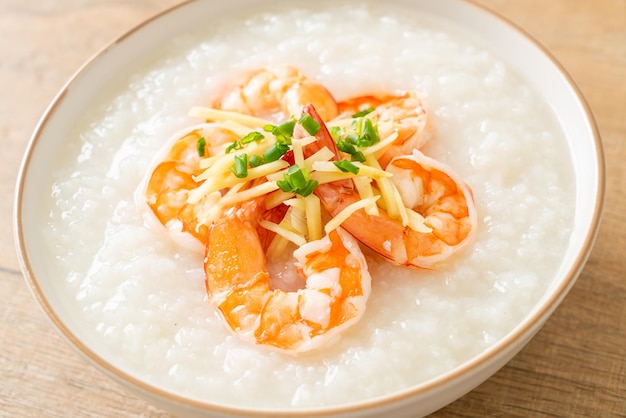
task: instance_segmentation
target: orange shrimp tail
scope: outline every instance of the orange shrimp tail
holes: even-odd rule
[[[318,140],[304,147],[303,151],[305,156],[309,156],[320,150],[325,146],[329,148],[334,153],[337,160],[340,159],[340,153],[324,121],[315,108],[313,104],[307,104],[303,106],[302,114],[307,114],[317,122],[320,127],[319,131],[314,135]]]
[[[312,104],[308,104],[303,107],[303,114],[307,114],[313,118],[318,123],[320,127],[319,131],[314,135],[318,140],[308,145],[303,148],[303,152],[306,158],[324,147],[326,147],[334,153],[334,160],[340,160],[341,156],[336,144],[333,139],[325,123]],[[345,179],[347,180],[336,181],[332,183],[334,188],[340,188],[350,193],[354,188],[353,180]],[[321,199],[319,188],[319,185],[315,192]]]

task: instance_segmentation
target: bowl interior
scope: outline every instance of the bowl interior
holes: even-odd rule
[[[574,167],[576,195],[574,229],[559,269],[549,289],[523,322],[489,350],[440,378],[396,396],[391,396],[376,405],[383,407],[391,402],[438,392],[437,399],[426,408],[437,409],[480,383],[518,351],[547,318],[572,286],[590,251],[598,226],[604,190],[604,170],[601,144],[590,110],[571,79],[545,50],[509,23],[468,2],[453,0],[434,2],[426,1],[394,0],[397,6],[415,8],[449,21],[475,34],[542,95],[555,115],[567,139],[571,159]],[[41,244],[41,230],[48,216],[38,202],[50,191],[41,185],[49,185],[48,175],[63,143],[70,136],[75,117],[86,107],[115,79],[120,69],[136,66],[170,37],[183,32],[189,27],[206,22],[207,16],[217,19],[220,15],[263,7],[262,2],[250,0],[235,0],[228,2],[191,1],[174,8],[141,25],[112,44],[85,65],[61,91],[43,117],[30,142],[18,180],[15,217],[17,247],[25,277],[38,303],[62,335],[83,355],[109,374],[156,397],[164,397],[175,403],[185,403],[185,399],[148,386],[111,365],[99,354],[97,343],[83,329],[81,319],[67,309],[53,277],[55,270],[53,260],[46,256],[46,247]],[[460,375],[466,375],[465,381],[446,394],[440,394],[454,380],[461,381]],[[190,403],[199,408],[208,407],[200,402]]]

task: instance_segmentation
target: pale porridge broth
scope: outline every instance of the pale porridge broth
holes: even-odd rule
[[[304,9],[278,9],[267,13],[221,20],[218,24],[177,37],[141,66],[120,76],[117,85],[84,113],[52,177],[49,226],[44,236],[51,249],[52,265],[69,302],[66,309],[82,319],[88,341],[98,341],[97,352],[118,367],[155,385],[201,400],[255,407],[285,408],[341,404],[388,394],[431,379],[480,353],[508,333],[542,296],[566,246],[573,220],[573,178],[564,138],[547,105],[503,62],[476,39],[444,23],[425,16],[360,3]],[[261,67],[273,63],[293,64],[324,84],[340,99],[365,93],[417,89],[428,105],[437,133],[424,152],[452,166],[472,186],[480,218],[476,242],[448,267],[434,271],[407,271],[369,257],[373,289],[363,319],[344,334],[340,342],[321,351],[294,357],[251,346],[230,333],[206,299],[201,255],[176,246],[161,230],[146,223],[143,210],[132,197],[156,153],[173,132],[198,122],[186,115],[192,106],[205,105],[226,75],[240,69]]]

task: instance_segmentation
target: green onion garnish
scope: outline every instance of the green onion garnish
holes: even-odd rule
[[[308,180],[307,184],[301,189],[300,189],[297,193],[304,197],[308,196],[309,195],[314,191],[317,186],[319,182],[315,180]]]
[[[297,190],[306,185],[307,180],[302,169],[297,165],[291,165],[287,170],[286,174],[289,179],[289,182],[293,188]]]
[[[351,155],[351,160],[354,161],[358,162],[362,162],[362,163],[366,161],[366,159],[364,155],[361,151],[357,151]]]
[[[234,156],[234,164],[230,168],[234,175],[239,178],[243,178],[247,177],[248,173],[248,158],[247,154],[243,153]]]
[[[337,148],[341,151],[352,155],[353,154],[357,152],[357,151],[353,144],[350,143],[346,141],[340,140],[335,144],[337,144]]]
[[[239,150],[243,148],[247,144],[264,139],[264,135],[261,133],[256,131],[252,131],[246,135],[240,140],[232,143],[226,148],[225,153],[229,153],[234,150]]]
[[[355,145],[359,142],[360,138],[358,135],[354,134],[349,134],[345,136],[345,141],[351,144]]]
[[[303,113],[298,122],[299,122],[308,133],[313,136],[314,135],[319,131],[321,127],[320,126],[309,114]]]
[[[308,170],[295,164],[288,168],[282,180],[278,180],[276,184],[282,191],[295,193],[305,197],[311,194],[318,184],[317,180],[310,180]]]
[[[264,139],[264,135],[259,132],[255,131],[252,131],[242,138],[241,141],[242,144],[248,144],[252,142],[260,141],[260,140]]]
[[[240,141],[235,141],[229,145],[225,150],[225,154],[226,152],[227,154],[234,150],[238,150],[242,148],[243,146]]]
[[[282,124],[277,126],[277,130],[280,134],[292,137],[296,122],[295,119],[291,118],[287,122],[282,123]]]
[[[263,161],[266,163],[275,161],[282,157],[289,149],[288,145],[280,142],[276,142],[266,150],[263,154]]]
[[[359,170],[359,167],[347,160],[343,160],[339,161],[334,161],[333,164],[343,172],[349,172],[353,174],[358,174]]]
[[[249,163],[250,167],[256,167],[262,164],[263,164],[263,158],[258,155],[254,154],[253,154],[249,156]]]
[[[335,142],[339,141],[342,135],[342,128],[338,126],[334,126],[329,128],[329,131],[332,137]]]
[[[380,141],[377,129],[374,125],[370,119],[365,118],[361,118],[356,120],[356,133],[358,137],[356,141],[356,145],[360,147],[364,147],[373,145]]]
[[[291,140],[296,122],[295,119],[292,118],[278,126],[269,124],[264,126],[263,129],[264,131],[272,133],[276,137],[277,141],[286,144],[291,144]]]
[[[337,148],[341,151],[351,155],[351,161],[365,162],[365,158],[364,154],[360,151],[358,151],[352,143],[340,139],[337,143]],[[358,138],[353,140],[358,143]]]
[[[203,137],[202,137],[198,139],[196,146],[198,154],[200,157],[204,157],[205,155],[206,139]]]
[[[375,110],[373,107],[369,107],[352,115],[352,118],[359,118],[367,115]]]
[[[374,144],[380,141],[377,128],[372,122],[371,119],[365,119],[363,136],[373,143]]]

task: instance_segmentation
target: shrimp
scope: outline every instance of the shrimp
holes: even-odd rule
[[[303,106],[308,103],[313,103],[325,121],[335,118],[338,114],[337,102],[329,91],[322,85],[307,78],[301,71],[291,66],[277,66],[260,69],[242,74],[239,81],[233,83],[225,89],[213,103],[213,107],[269,119],[276,121],[287,120],[290,116],[300,114]]]
[[[188,193],[199,185],[193,178],[200,173],[200,152],[205,156],[211,155],[218,146],[240,139],[236,133],[219,124],[211,123],[201,125],[190,130],[175,134],[165,147],[166,153],[156,157],[158,162],[140,189],[142,194],[141,199],[146,201],[159,223],[171,230],[190,234],[201,242],[205,242],[208,231],[206,225],[198,224],[197,213],[198,206],[187,204]],[[200,141],[204,138],[204,145]],[[166,146],[173,142],[171,147]]]
[[[402,224],[400,220],[389,216],[385,209],[379,208],[377,215],[368,214],[363,208],[353,213],[342,223],[343,227],[362,243],[389,261],[397,265],[431,269],[436,267],[467,246],[474,236],[477,226],[477,216],[472,193],[468,185],[448,167],[442,163],[426,156],[416,149],[411,155],[404,155],[393,158],[387,166],[386,171],[392,174],[391,179],[398,191],[405,206],[423,216],[426,231],[418,231]],[[360,197],[351,181],[343,180],[339,182],[320,184],[315,191],[325,209],[334,217],[348,206],[358,201]],[[320,129],[316,135],[318,139],[314,148],[305,151],[312,152],[324,145],[338,153],[328,130]],[[320,124],[320,119],[311,108],[306,110]]]
[[[298,353],[308,351],[329,343],[339,338],[341,332],[355,323],[362,317],[371,288],[371,279],[365,259],[355,239],[341,228],[333,230],[320,240],[308,242],[293,252],[296,266],[306,279],[305,287],[295,291],[287,291],[273,288],[272,281],[266,265],[265,251],[258,235],[256,225],[264,207],[264,198],[258,198],[240,204],[229,209],[224,216],[210,226],[205,260],[206,286],[211,302],[217,307],[227,324],[236,334],[257,344],[290,353]]]
[[[369,95],[361,96],[346,100],[338,103],[339,115],[331,124],[368,109],[373,109],[368,117],[373,118],[378,125],[379,132],[381,137],[386,137],[397,131],[398,137],[394,142],[379,159],[381,166],[385,167],[392,158],[401,155],[411,154],[412,150],[421,148],[431,137],[431,128],[428,123],[427,111],[417,94],[412,91],[396,95],[383,95],[379,96]]]
[[[466,247],[472,240],[477,228],[477,214],[472,192],[469,186],[445,164],[426,156],[415,149],[411,155],[395,157],[387,166],[386,171],[393,174],[391,179],[397,188],[405,206],[423,215],[425,219],[425,225],[431,228],[431,233],[419,233],[412,231],[404,237],[408,262],[419,267],[430,268],[435,267],[455,253]]]

